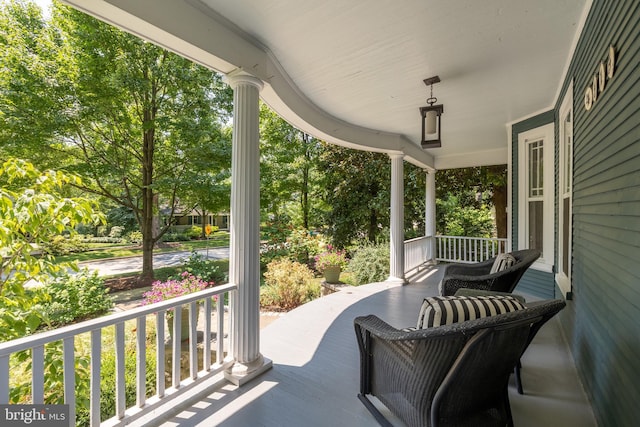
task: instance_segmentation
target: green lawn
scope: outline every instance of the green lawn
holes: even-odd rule
[[[113,245],[106,247],[99,247],[90,251],[55,257],[55,262],[89,261],[102,259],[142,255],[142,250],[137,247],[122,247],[122,245]],[[207,241],[203,240],[198,240],[179,242],[171,242],[169,247],[155,249],[153,253],[160,253],[180,251],[190,251],[200,249],[229,246],[229,233],[220,231],[212,235]]]

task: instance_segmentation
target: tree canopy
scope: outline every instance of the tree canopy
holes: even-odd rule
[[[217,178],[224,182],[229,165],[227,154],[229,133],[222,131],[231,111],[231,91],[214,72],[73,9],[54,3],[51,19],[45,22],[35,7],[28,3],[11,2],[3,8],[0,22],[5,44],[13,46],[0,57],[1,76],[0,109],[1,141],[6,152],[32,159],[40,164],[52,162],[86,178],[79,187],[134,212],[143,235],[143,278],[152,279],[152,250],[170,224],[158,225],[158,208],[166,205],[171,212],[180,204],[180,194],[209,208],[224,204],[226,199],[217,204],[186,190],[211,185]]]

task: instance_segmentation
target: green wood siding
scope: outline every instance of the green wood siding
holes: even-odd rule
[[[558,113],[564,94],[573,80],[574,88],[574,146],[572,275],[573,299],[560,315],[572,348],[578,370],[591,401],[599,426],[637,426],[640,416],[640,287],[640,0],[594,0],[586,24],[571,62],[554,114]],[[617,52],[616,67],[613,79],[609,80],[590,111],[584,109],[584,91],[592,79],[600,62],[606,59],[609,45],[615,46]],[[517,243],[517,170],[514,166],[514,242]],[[523,131],[514,125],[514,151],[513,166],[517,164],[517,132]],[[518,288],[535,286],[536,275],[530,275]],[[561,295],[556,287],[556,296]]]
[[[574,178],[573,211],[574,217],[573,278],[575,301],[570,307],[575,320],[571,333],[577,366],[592,401],[599,424],[605,426],[637,425],[640,414],[638,403],[640,392],[640,251],[640,63],[640,33],[637,26],[640,21],[640,1],[601,1],[594,3],[571,68],[575,86]],[[614,45],[618,53],[615,73],[590,111],[586,111],[582,103],[583,86],[593,75],[595,65],[603,59],[610,44]]]
[[[514,293],[522,293],[545,299],[551,299],[556,298],[554,286],[554,278],[553,273],[544,272],[539,270],[535,270],[530,268],[523,276],[514,291]]]

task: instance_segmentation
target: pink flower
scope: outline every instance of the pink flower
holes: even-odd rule
[[[164,282],[158,281],[154,282],[150,291],[143,293],[144,301],[145,304],[149,304],[158,302],[195,292],[206,289],[208,287],[208,283],[186,272],[181,273],[182,280],[176,280],[172,279]]]

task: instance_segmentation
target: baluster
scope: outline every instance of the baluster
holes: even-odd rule
[[[44,344],[36,347],[32,348],[32,404],[44,404]]]
[[[179,389],[181,376],[180,368],[181,350],[181,327],[182,307],[179,305],[174,307],[173,320],[173,340],[172,345],[173,349],[172,358],[172,386]]]
[[[101,392],[100,388],[101,382],[101,329],[96,329],[91,331],[91,352],[90,375],[90,425],[93,427],[97,427],[101,424],[100,405],[100,396]]]
[[[142,407],[145,403],[146,397],[146,316],[141,316],[136,319],[136,378],[137,382],[136,391],[136,403],[138,407]]]
[[[226,293],[224,294],[219,294],[217,303],[216,307],[217,313],[217,326],[216,339],[217,343],[216,358],[216,362],[218,365],[222,364],[224,347],[223,348],[224,332],[224,307],[225,295],[229,295]]]
[[[204,315],[203,348],[203,367],[205,372],[209,372],[211,367],[211,317],[212,313],[211,306],[211,297],[205,299],[204,304]]]
[[[197,357],[197,320],[198,310],[197,301],[190,302],[189,317],[189,353],[190,359],[189,363],[190,369],[190,376],[194,381],[197,377],[198,368]]]
[[[164,397],[165,389],[165,311],[163,310],[156,313],[156,384],[157,396],[161,398]]]
[[[74,337],[63,338],[63,360],[64,402],[69,405],[69,411],[70,423],[75,424],[75,408],[76,404],[75,393],[75,369],[74,346]]]
[[[115,346],[116,356],[115,360],[116,390],[116,418],[121,419],[124,417],[126,404],[125,389],[125,322],[120,322],[115,325]]]

